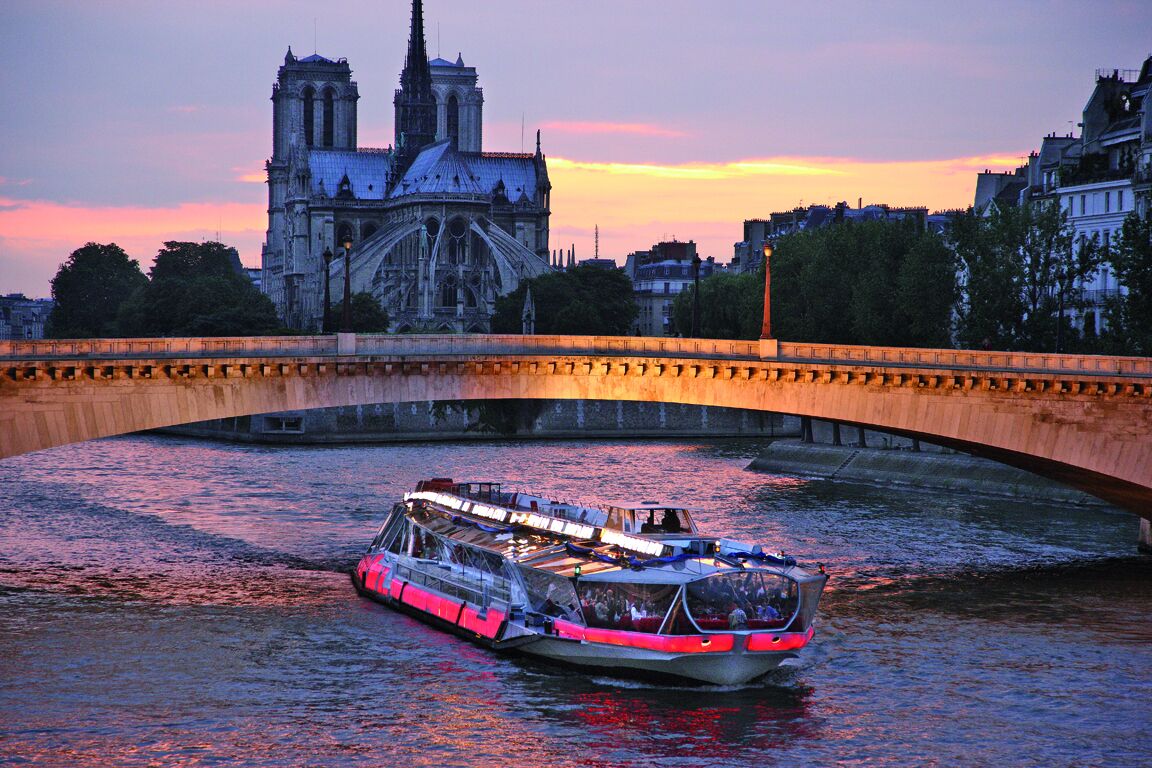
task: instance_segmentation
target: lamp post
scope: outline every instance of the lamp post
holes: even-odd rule
[[[768,241],[763,242],[763,249],[765,269],[765,285],[761,339],[772,339],[771,320],[771,275],[770,260],[774,250],[773,245]]]
[[[333,258],[332,250],[326,246],[323,256],[325,265],[324,288],[324,312],[322,329],[322,333],[326,334],[331,332],[330,280],[330,269]]]
[[[350,235],[346,235],[343,239],[342,244],[344,248],[344,291],[341,333],[352,333],[351,303],[350,274],[350,253],[352,246],[352,239]]]
[[[700,302],[699,289],[700,291],[699,278],[701,260],[698,255],[694,255],[692,263],[694,284],[692,311],[692,319],[691,338],[700,338]]]

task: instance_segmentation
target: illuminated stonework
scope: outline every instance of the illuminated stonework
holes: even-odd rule
[[[807,416],[882,429],[962,449],[1051,477],[1148,516],[1152,507],[1152,359],[777,343],[775,358],[760,358],[758,342],[632,337],[419,336],[349,337],[306,337],[0,342],[0,457],[101,437],[189,422],[280,411],[389,402],[518,398],[632,400],[754,409]]]

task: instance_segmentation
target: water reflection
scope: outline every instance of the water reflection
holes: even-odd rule
[[[646,766],[762,764],[1137,764],[1152,750],[1147,728],[1147,671],[1152,665],[1152,564],[1132,556],[1135,521],[1114,512],[865,489],[756,474],[742,469],[760,447],[755,441],[677,443],[565,442],[335,448],[262,448],[157,438],[123,438],[61,448],[0,463],[0,676],[0,763],[18,758],[54,765],[181,765]],[[815,641],[793,669],[740,689],[653,685],[593,677],[487,651],[354,596],[346,574],[393,499],[429,474],[490,479],[564,499],[671,498],[699,508],[702,527],[825,563],[832,575]]]

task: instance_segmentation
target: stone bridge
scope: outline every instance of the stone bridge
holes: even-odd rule
[[[521,398],[632,400],[757,409],[825,419],[916,437],[1008,463],[1066,483],[1148,518],[1152,517],[1152,359],[1045,354],[841,346],[824,344],[629,337],[504,336],[495,335],[383,336],[341,334],[309,337],[121,339],[0,342],[0,458],[85,440],[195,421],[287,410],[407,401]]]

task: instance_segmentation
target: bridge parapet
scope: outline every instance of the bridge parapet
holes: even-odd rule
[[[365,335],[355,336],[354,356],[375,356],[572,355],[590,356],[701,358],[733,360],[761,360],[757,341],[642,337],[531,335]],[[1152,377],[1152,358],[942,349],[857,346],[809,343],[780,342],[775,360],[799,362],[950,371],[981,370],[987,371]],[[259,358],[350,357],[340,351],[336,335],[314,336],[108,339],[0,341],[0,361],[103,360],[218,358],[238,357]]]
[[[0,458],[82,440],[180,423],[288,410],[398,402],[510,398],[632,400],[744,408],[796,414],[892,431],[979,453],[1068,482],[1152,518],[1152,359],[779,343],[776,356],[759,357],[759,342],[639,337],[589,337],[494,335],[341,336],[187,339],[121,339],[0,342]]]
[[[582,355],[758,359],[758,342],[738,340],[688,339],[659,337],[465,334],[423,335],[416,334],[385,335],[364,334],[356,336],[355,354],[360,356],[523,355]],[[127,359],[254,357],[338,356],[339,352],[336,335],[309,336],[115,339],[0,341],[0,360]]]
[[[933,368],[952,370],[968,369],[1046,373],[1076,373],[1080,374],[1152,376],[1152,358],[1044,353],[963,350],[945,349],[884,347],[781,342],[779,347],[781,359],[886,366]]]

